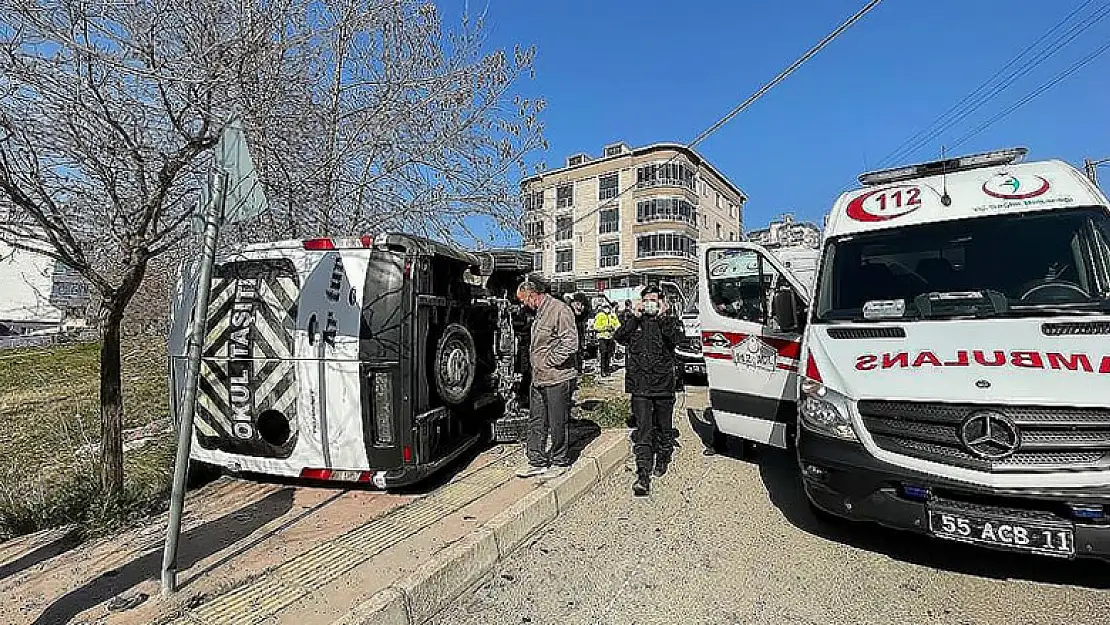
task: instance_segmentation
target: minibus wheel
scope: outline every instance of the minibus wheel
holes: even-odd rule
[[[450,405],[463,404],[469,397],[476,375],[477,356],[475,342],[471,333],[464,325],[453,323],[445,328],[438,342],[434,362],[434,370],[435,386],[438,394],[444,402]]]

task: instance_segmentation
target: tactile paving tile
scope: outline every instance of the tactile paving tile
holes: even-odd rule
[[[485,495],[512,478],[512,473],[499,463],[479,470],[445,486],[440,490],[320,544],[284,563],[265,576],[216,598],[174,622],[174,625],[249,625],[263,621],[309,593],[322,587],[337,577]]]

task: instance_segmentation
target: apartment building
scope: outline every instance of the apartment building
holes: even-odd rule
[[[750,231],[747,236],[747,240],[769,248],[778,247],[805,247],[816,248],[820,247],[822,232],[820,227],[810,222],[796,222],[790,213],[782,215],[779,220],[772,220],[767,228]]]
[[[521,181],[524,221],[525,249],[532,252],[537,270],[551,282],[553,291],[594,290],[634,286],[665,280],[676,281],[689,292],[696,278],[696,252],[701,241],[743,240],[743,207],[747,199],[744,193],[694,150],[678,144],[661,143],[638,148],[617,143],[605,146],[598,159],[582,153],[569,156],[564,167],[535,175]]]

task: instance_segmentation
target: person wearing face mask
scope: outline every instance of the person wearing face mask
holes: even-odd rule
[[[574,386],[577,376],[578,333],[573,312],[567,304],[541,291],[533,281],[525,281],[517,288],[516,297],[526,307],[535,311],[535,318],[532,324],[529,356],[532,380],[529,399],[529,419],[526,449],[528,465],[516,474],[522,478],[558,475],[570,464],[568,456],[568,432]],[[548,449],[548,437],[552,443]]]
[[[632,489],[636,496],[646,496],[650,491],[651,476],[661,477],[667,472],[675,446],[673,420],[676,392],[680,381],[676,373],[675,346],[684,338],[684,332],[678,317],[665,314],[667,307],[659,287],[651,284],[643,289],[642,298],[635,306],[632,314],[617,330],[614,337],[617,342],[627,347],[625,389],[630,394],[635,428],[632,435],[637,477]]]

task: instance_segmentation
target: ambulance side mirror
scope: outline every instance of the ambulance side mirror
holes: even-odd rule
[[[783,288],[775,293],[772,304],[772,313],[779,330],[785,333],[791,333],[798,332],[800,328],[797,297],[791,288]]]

